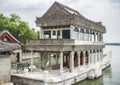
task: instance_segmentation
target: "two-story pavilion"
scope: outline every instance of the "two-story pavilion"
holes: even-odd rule
[[[40,26],[40,39],[32,40],[27,40],[26,45],[26,50],[27,50],[31,51],[31,55],[36,51],[40,53],[41,67],[48,68],[49,70],[56,69],[60,69],[60,73],[66,72],[64,68],[68,69],[69,72],[74,72],[74,70],[79,68],[93,64],[94,64],[101,61],[103,57],[103,50],[104,46],[103,39],[103,33],[107,32],[106,31],[105,27],[103,26],[101,22],[95,22],[88,19],[83,16],[77,11],[64,5],[57,2],[55,2],[42,17],[37,17],[36,20],[36,24],[39,28]]]

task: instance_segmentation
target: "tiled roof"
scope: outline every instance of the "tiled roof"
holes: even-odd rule
[[[78,25],[81,27],[83,27],[97,31],[105,33],[106,31],[105,26],[103,26],[101,22],[95,22],[85,17],[77,11],[73,9],[58,2],[55,2],[42,17],[36,17],[36,25],[41,27],[54,26],[69,25],[73,24]]]
[[[4,33],[8,33],[13,39],[17,41],[17,43],[20,43],[20,41],[19,41],[7,30],[2,30],[4,31],[0,32],[0,35],[1,37]]]
[[[8,43],[0,41],[0,52],[11,51],[17,49],[21,47],[19,44]]]

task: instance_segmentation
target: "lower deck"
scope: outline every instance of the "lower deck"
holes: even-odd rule
[[[70,85],[85,79],[88,78],[92,79],[93,78],[97,78],[101,76],[102,74],[102,70],[109,66],[110,64],[110,55],[108,55],[104,57],[102,61],[94,64],[91,64],[84,66],[79,67],[75,67],[73,72],[66,71],[65,73],[65,70],[68,70],[65,68],[64,67],[64,72],[61,74],[59,70],[54,70],[48,71],[44,70],[44,71],[39,69],[39,70],[31,72],[26,72],[18,74],[12,74],[12,83],[13,81],[15,85],[34,85],[32,84],[37,85]]]

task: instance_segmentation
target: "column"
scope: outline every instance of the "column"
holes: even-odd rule
[[[55,30],[56,32],[56,38],[55,39],[59,38],[58,37],[57,38],[58,34],[57,30]]]
[[[39,53],[39,69],[41,66],[41,53]]]
[[[94,42],[96,42],[96,33],[94,31]]]
[[[103,49],[101,49],[101,62],[103,58]]]
[[[43,67],[43,62],[44,64],[43,60],[43,56],[44,58],[43,53],[42,51],[41,54],[41,59],[40,64],[41,62],[41,67]]]
[[[83,35],[83,41],[85,41],[85,30],[83,29],[84,30]]]
[[[79,37],[80,33],[79,31],[78,33],[77,37],[78,35],[78,40],[80,40],[80,35]]]
[[[97,61],[97,51],[95,51],[94,56],[95,64]]]
[[[91,58],[92,64],[94,64],[94,53],[92,49]]]
[[[103,34],[101,34],[101,42],[103,42]]]
[[[60,39],[62,39],[62,30],[60,30]]]
[[[40,35],[42,35],[42,39],[44,39],[44,32],[42,28],[41,30],[42,34]]]
[[[51,70],[51,52],[46,54],[48,55],[47,56],[49,60],[49,70]]]
[[[93,52],[93,65],[95,62],[95,52]]]
[[[90,60],[91,54],[90,56],[90,51],[88,51],[88,64],[90,64]]]
[[[100,34],[98,33],[97,39],[98,37],[98,43],[100,40]]]
[[[64,52],[60,51],[60,73],[63,73],[63,53]]]
[[[85,51],[83,51],[83,64],[85,67],[86,63]]]
[[[90,41],[92,41],[92,33],[90,31]]]
[[[99,54],[99,49],[97,53],[98,63],[100,61]]]
[[[77,52],[78,56],[78,66],[80,69],[80,51]]]
[[[31,49],[31,65],[33,65],[33,51]]]
[[[91,41],[91,34],[89,32],[89,40],[87,41]]]
[[[70,69],[72,73],[74,70],[74,51],[71,51],[70,54]]]
[[[53,30],[51,30],[51,39],[54,37],[52,36],[53,34]]]
[[[91,49],[90,56],[90,64],[93,64],[93,54],[92,56],[93,51]]]
[[[94,42],[94,34],[92,34],[92,42]]]
[[[98,40],[98,34],[96,32],[96,43]]]
[[[99,63],[101,60],[100,53],[100,49],[98,54],[99,56]]]
[[[97,50],[95,55],[96,57],[96,64],[98,60]]]
[[[101,53],[99,49],[99,61],[101,61]]]

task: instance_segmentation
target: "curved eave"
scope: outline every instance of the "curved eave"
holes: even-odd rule
[[[36,26],[41,27],[55,26],[68,25],[77,25],[81,27],[82,29],[82,27],[89,30],[89,29],[92,30],[103,33],[106,33],[106,30],[104,26],[102,25],[94,24],[92,25],[79,20],[80,19],[70,18],[68,19],[61,19],[57,20],[59,19],[55,20],[43,20],[37,19],[36,24]]]

